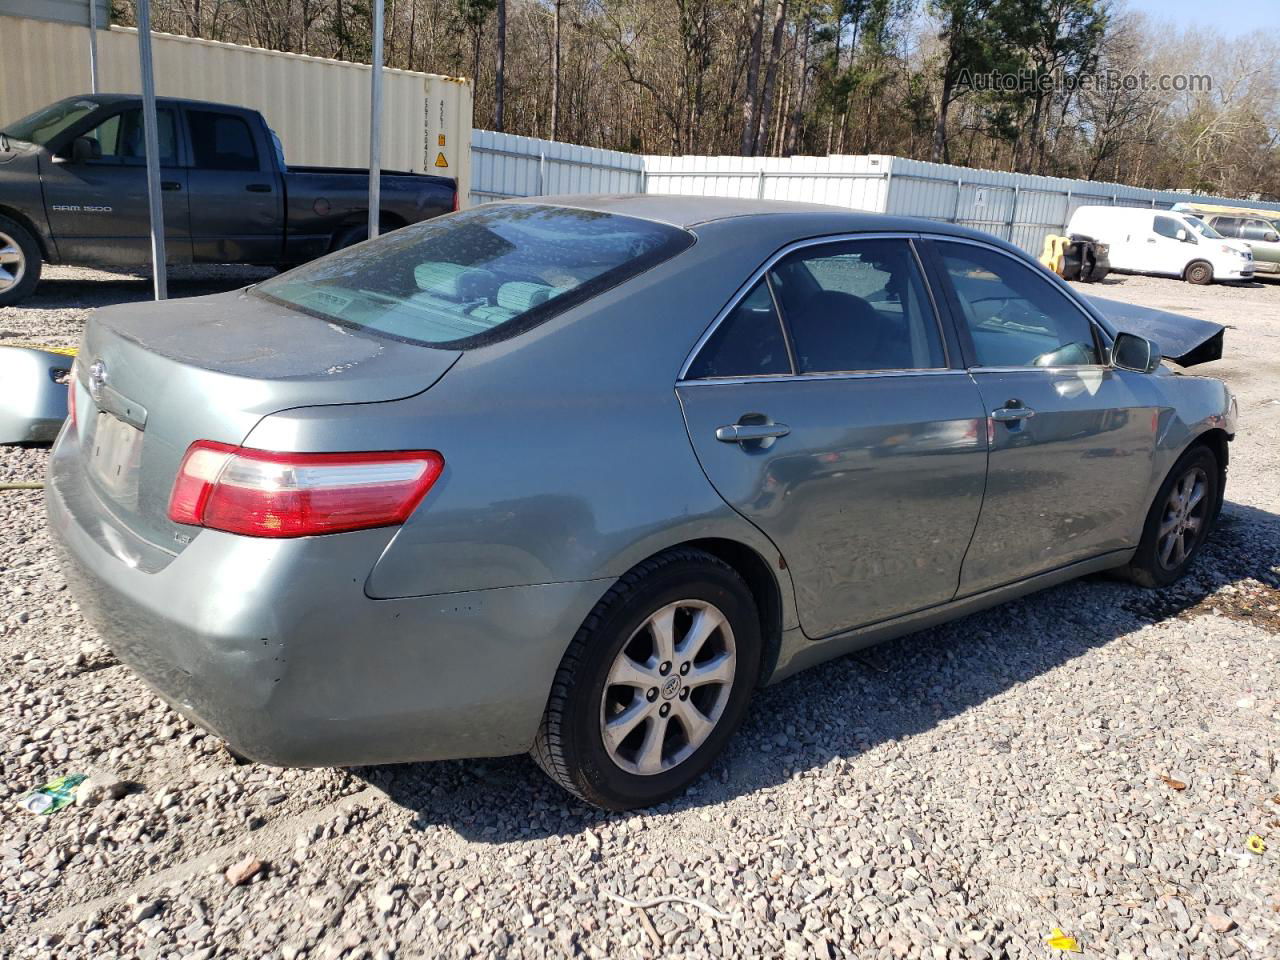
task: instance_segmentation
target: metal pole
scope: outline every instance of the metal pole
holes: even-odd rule
[[[98,0],[90,0],[89,5],[89,62],[91,86],[91,93],[95,94],[99,93],[99,88],[96,33],[98,28],[97,17]]]
[[[370,137],[368,207],[368,236],[372,238],[379,236],[380,200],[380,169],[382,114],[383,30],[384,0],[374,0],[372,6],[373,26],[372,49]]]
[[[160,300],[167,299],[167,286],[164,213],[161,192],[157,119],[150,30],[150,0],[140,0],[137,4],[137,20],[142,96],[142,110],[144,126],[144,138],[155,299]]]

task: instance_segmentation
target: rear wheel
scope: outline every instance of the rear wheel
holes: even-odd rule
[[[1221,480],[1220,466],[1215,454],[1205,446],[1197,445],[1183,454],[1168,475],[1150,509],[1138,549],[1125,572],[1133,581],[1147,587],[1162,587],[1173,583],[1187,571],[1204,542],[1214,522]]]
[[[1188,282],[1198,285],[1207,285],[1213,281],[1213,268],[1207,261],[1195,261],[1187,266],[1184,276]]]
[[[16,304],[31,294],[38,283],[43,265],[39,247],[33,235],[21,223],[0,215],[0,306]]]
[[[579,797],[598,806],[618,810],[654,805],[683,791],[710,766],[740,722],[759,675],[761,640],[757,608],[748,586],[732,568],[708,553],[682,548],[644,562],[622,577],[598,604],[574,638],[560,665],[532,754],[550,778]]]
[[[349,227],[335,236],[331,250],[336,251],[363,242],[369,238],[367,222]],[[379,226],[379,234],[383,235],[397,229],[398,224],[382,221]]]

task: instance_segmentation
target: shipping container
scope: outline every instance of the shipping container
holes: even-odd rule
[[[258,109],[281,137],[288,162],[303,165],[368,167],[371,67],[342,61],[152,32],[157,95],[227,103]],[[472,86],[469,80],[387,68],[384,73],[382,168],[426,172],[456,178],[462,198],[468,195],[472,118]],[[0,124],[14,120],[60,98],[90,92],[88,27],[0,14]],[[140,74],[136,29],[115,27],[98,31],[98,68],[101,92],[140,93]]]

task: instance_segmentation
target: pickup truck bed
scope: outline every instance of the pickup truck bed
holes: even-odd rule
[[[358,169],[286,166],[279,141],[258,111],[197,100],[157,99],[167,257],[170,263],[239,263],[291,266],[366,238],[368,171]],[[150,266],[150,246],[140,98],[126,94],[70,97],[0,130],[0,305],[16,302],[34,290],[43,262],[135,269]],[[407,172],[381,171],[380,223],[387,231],[457,209],[456,182],[450,178]]]

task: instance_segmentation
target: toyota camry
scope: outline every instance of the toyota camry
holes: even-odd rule
[[[351,765],[531,753],[551,778],[582,799],[614,810],[649,805],[679,793],[709,767],[741,721],[754,691],[806,666],[1094,571],[1114,570],[1149,588],[1174,582],[1194,561],[1220,510],[1237,410],[1223,382],[1173,370],[1221,356],[1222,327],[1085,298],[1007,242],[960,227],[804,205],[710,197],[552,197],[485,205],[360,244],[243,290],[188,300],[107,307],[89,319],[70,386],[70,415],[52,453],[47,508],[74,595],[92,626],[166,701],[252,759],[279,765]]]

